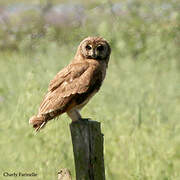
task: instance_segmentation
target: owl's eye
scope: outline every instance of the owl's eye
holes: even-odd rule
[[[89,45],[86,45],[85,49],[86,47],[86,50],[91,50],[93,48]]]
[[[98,51],[103,51],[104,50],[104,46],[103,45],[99,45],[97,48]]]

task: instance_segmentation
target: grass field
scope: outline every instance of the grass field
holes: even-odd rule
[[[100,91],[88,104],[82,111],[82,115],[101,122],[102,130],[105,140],[105,157],[106,179],[111,180],[180,180],[180,125],[179,121],[180,117],[180,72],[180,16],[176,14],[178,2],[173,1],[172,6],[173,14],[172,18],[166,18],[149,21],[143,19],[138,14],[133,12],[127,17],[118,17],[114,15],[98,16],[96,24],[90,21],[85,25],[81,27],[64,30],[63,35],[59,34],[56,40],[55,30],[49,29],[48,34],[36,40],[27,39],[16,41],[17,48],[13,49],[5,49],[0,51],[0,180],[26,179],[22,177],[4,177],[2,172],[17,173],[19,172],[26,173],[36,172],[38,176],[30,179],[44,180],[57,179],[57,174],[58,170],[65,167],[71,170],[73,177],[75,177],[73,155],[69,128],[70,120],[67,115],[63,115],[57,119],[50,122],[44,130],[37,134],[34,133],[32,128],[28,123],[28,119],[37,112],[40,103],[44,94],[46,93],[49,82],[59,70],[68,64],[76,52],[76,48],[81,40],[85,37],[91,35],[100,35],[107,39],[110,43],[112,47],[112,53],[106,78]],[[141,1],[136,1],[140,3],[140,10],[148,11],[148,7]],[[158,1],[159,5],[163,1]],[[171,4],[171,0],[166,2]]]

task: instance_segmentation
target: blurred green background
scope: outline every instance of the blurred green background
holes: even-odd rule
[[[105,136],[105,156],[106,180],[180,180],[180,51],[180,0],[122,0],[82,1],[34,0],[30,1],[20,0],[0,0],[0,179],[25,179],[21,177],[4,177],[3,172],[15,173],[22,172],[26,173],[36,172],[38,176],[30,179],[44,180],[57,179],[57,171],[62,168],[69,168],[75,178],[73,155],[69,128],[70,120],[67,115],[63,115],[56,120],[49,122],[47,127],[38,134],[34,133],[32,127],[28,124],[28,120],[32,115],[36,114],[42,98],[47,91],[48,84],[58,71],[68,64],[75,54],[78,45],[82,39],[88,36],[101,36],[108,40],[112,48],[112,53],[106,78],[100,91],[82,111],[83,117],[88,117],[101,122],[102,130]]]

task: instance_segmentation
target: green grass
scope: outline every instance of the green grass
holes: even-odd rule
[[[74,55],[79,42],[86,36],[94,34],[103,36],[110,41],[112,48],[112,53],[106,78],[100,91],[88,104],[82,111],[82,115],[101,122],[102,130],[105,140],[105,157],[106,179],[111,180],[180,180],[180,125],[179,121],[180,113],[180,81],[179,44],[180,40],[179,27],[179,20],[175,21],[175,26],[169,25],[169,22],[156,22],[144,24],[138,16],[132,16],[127,19],[115,19],[115,23],[110,26],[110,21],[102,21],[97,27],[95,32],[92,25],[80,28],[81,35],[68,42],[59,44],[54,41],[49,41],[48,37],[44,37],[34,44],[34,49],[29,50],[24,47],[21,49],[22,43],[18,51],[12,50],[0,51],[0,179],[24,179],[13,177],[3,177],[2,173],[7,172],[11,173],[16,172],[34,172],[38,174],[37,178],[27,178],[41,180],[57,179],[57,173],[60,168],[69,168],[75,178],[73,155],[69,128],[70,120],[67,115],[63,115],[56,120],[51,121],[44,130],[37,134],[34,133],[32,128],[28,123],[28,119],[37,112],[38,108],[43,96],[47,91],[48,83],[58,71],[68,64]],[[70,36],[78,33],[76,28]]]

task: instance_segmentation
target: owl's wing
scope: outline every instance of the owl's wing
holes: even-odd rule
[[[87,70],[88,66],[88,64],[86,63],[78,63],[74,64],[71,64],[66,67],[59,72],[50,83],[48,89],[48,91],[52,91],[59,87],[63,82],[68,80],[68,78],[73,78],[73,79],[80,76],[83,73]]]
[[[77,63],[75,64],[71,64],[58,73],[55,77],[50,83],[47,95],[45,97],[39,109],[39,114],[45,114],[59,110],[64,110],[71,101],[72,98],[77,94],[85,93],[92,85],[96,76],[97,69],[92,67],[85,63]]]

